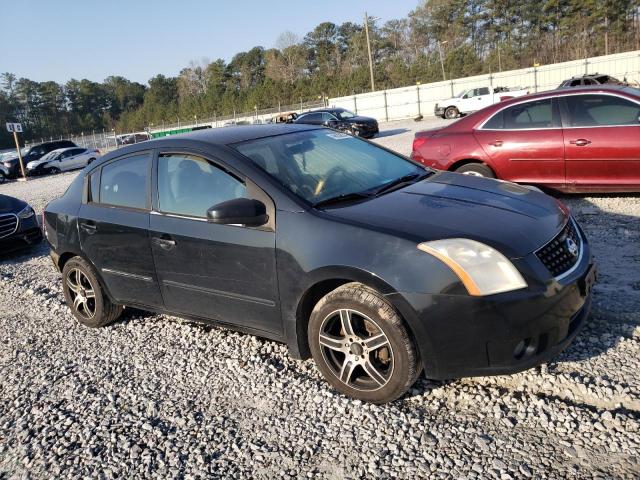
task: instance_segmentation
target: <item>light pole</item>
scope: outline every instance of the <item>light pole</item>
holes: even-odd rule
[[[440,62],[442,71],[443,79],[445,81],[446,81],[446,77],[444,64],[443,51],[442,46],[448,43],[448,41],[446,41],[442,42],[438,41],[438,46]]]
[[[368,25],[370,19],[373,23],[380,18],[374,17],[369,18],[365,11],[364,18],[364,22],[366,38],[370,72],[371,90],[372,92],[375,91],[375,87],[373,65],[372,58],[370,41]]]

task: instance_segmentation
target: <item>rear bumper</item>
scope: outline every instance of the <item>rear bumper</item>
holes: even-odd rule
[[[591,288],[595,275],[595,266],[588,256],[562,285],[555,280],[543,291],[533,292],[528,289],[485,297],[450,295],[399,294],[411,305],[411,313],[402,312],[405,317],[412,317],[411,326],[416,338],[427,377],[440,380],[473,376],[498,375],[516,373],[546,362],[566,348],[579,333],[589,315],[591,304]]]

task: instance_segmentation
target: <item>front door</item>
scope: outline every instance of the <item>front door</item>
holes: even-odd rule
[[[568,185],[580,190],[617,190],[623,189],[635,190],[640,183],[640,104],[619,96],[603,94],[581,94],[561,97],[564,132],[567,176]]]
[[[563,134],[560,124],[559,113],[555,102],[551,99],[543,99],[514,105],[498,112],[479,128],[474,133],[479,143],[490,158],[499,178],[516,182],[543,185],[551,187],[565,187],[564,147]]]
[[[217,225],[206,222],[206,211],[215,204],[232,199],[245,197],[256,198],[254,188],[210,159],[187,153],[167,153],[159,154],[157,162],[157,199],[150,220],[151,241],[156,268],[166,308],[172,311],[279,335],[282,331],[276,274],[274,221],[271,227],[251,228],[238,225]],[[270,201],[260,196],[261,201]]]
[[[78,217],[78,228],[82,250],[93,262],[113,299],[118,303],[132,303],[162,308],[162,301],[154,267],[148,233],[149,219],[149,196],[148,196],[151,156],[149,152],[135,154],[110,162],[95,170],[90,174],[88,201],[81,206]]]

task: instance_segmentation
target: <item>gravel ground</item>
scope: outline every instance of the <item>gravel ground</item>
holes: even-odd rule
[[[336,395],[321,378],[312,363],[292,360],[283,345],[250,336],[129,309],[118,323],[96,331],[79,326],[63,303],[59,274],[52,269],[45,245],[0,260],[0,478],[220,477],[261,478],[401,478],[430,476],[434,478],[637,478],[640,474],[640,196],[620,196],[564,197],[590,238],[600,269],[592,315],[581,335],[562,355],[545,365],[516,375],[433,382],[421,379],[406,397],[390,405],[374,406]],[[39,213],[49,200],[61,194],[76,174],[70,173],[0,186],[0,192],[29,200]],[[408,154],[414,130],[444,123],[437,120],[387,124],[379,142]]]

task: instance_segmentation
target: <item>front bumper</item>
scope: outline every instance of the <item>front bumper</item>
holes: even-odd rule
[[[7,177],[10,178],[14,178],[20,175],[20,166],[19,162],[11,162],[8,166],[4,164],[3,164],[7,171]]]
[[[41,243],[43,237],[41,228],[38,225],[35,214],[33,216],[25,220],[21,220],[16,231],[12,234],[6,237],[0,238],[0,255],[14,251],[18,249]]]
[[[375,124],[356,124],[352,125],[352,131],[357,132],[359,136],[366,138],[371,138],[379,133],[379,127],[377,123]]]
[[[475,297],[463,295],[431,295],[411,293],[398,294],[410,305],[410,312],[401,312],[409,319],[416,338],[427,377],[440,380],[473,376],[495,375],[516,373],[546,362],[566,348],[580,331],[589,315],[591,304],[591,288],[595,279],[596,269],[585,242],[586,251],[582,260],[568,276],[560,281],[552,280],[548,285],[484,297]]]
[[[434,115],[437,116],[443,116],[445,111],[445,109],[444,108],[437,105],[434,108]]]
[[[46,173],[45,164],[40,164],[32,168],[26,167],[25,170],[26,174],[29,176],[41,175],[45,173]]]

